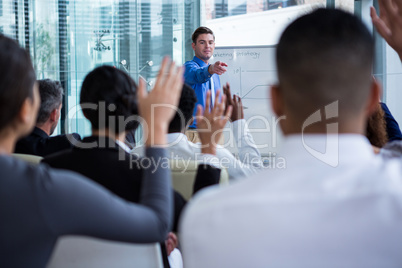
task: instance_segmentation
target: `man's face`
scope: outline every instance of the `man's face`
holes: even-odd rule
[[[196,43],[192,43],[192,47],[195,52],[195,56],[206,62],[212,57],[215,46],[214,38],[212,34],[200,34],[197,39]]]

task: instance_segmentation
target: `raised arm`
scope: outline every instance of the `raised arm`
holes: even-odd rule
[[[218,61],[213,64],[208,65],[203,67],[200,67],[197,63],[193,61],[190,61],[185,63],[185,70],[184,75],[186,83],[190,85],[199,84],[207,82],[211,77],[212,75],[216,73],[216,74],[220,75],[226,72],[226,70],[227,64],[223,62]]]
[[[186,83],[190,85],[199,84],[204,83],[208,81],[212,75],[211,75],[208,70],[209,64],[208,66],[200,67],[196,62],[190,61],[185,63],[185,70],[184,75]]]
[[[115,196],[98,185],[76,174],[44,170],[44,175],[49,174],[46,182],[37,186],[38,198],[41,204],[42,213],[47,224],[54,234],[58,235],[69,234],[78,234],[94,236],[109,239],[134,242],[151,242],[164,241],[172,223],[172,201],[171,180],[167,152],[163,147],[166,142],[167,125],[174,114],[182,86],[182,69],[174,66],[168,59],[164,59],[154,89],[147,95],[144,82],[140,80],[138,94],[140,113],[147,125],[154,128],[146,130],[147,140],[146,156],[141,162],[144,174],[141,192],[140,205],[127,202]]]
[[[201,164],[199,165],[197,174],[193,189],[193,193],[195,193],[201,189],[208,186],[219,183],[220,176],[219,159],[215,157],[217,144],[221,137],[222,131],[232,112],[232,107],[228,107],[225,114],[225,95],[219,102],[219,96],[220,92],[218,90],[215,99],[215,106],[210,110],[210,97],[211,91],[207,92],[205,109],[203,112],[201,104],[197,108],[196,118],[198,122],[198,131],[202,146],[201,147],[201,153],[204,154],[204,158],[208,164]],[[215,166],[213,166],[213,162],[215,162]]]
[[[402,0],[378,0],[379,6],[379,17],[376,11],[372,6],[370,13],[374,25],[379,33],[385,40],[398,54],[402,61]]]
[[[239,158],[242,163],[246,164],[245,169],[255,168],[259,169],[263,167],[260,151],[258,150],[244,118],[244,109],[241,98],[236,95],[231,96],[231,91],[229,83],[228,83],[222,87],[227,98],[227,105],[231,105],[233,108],[231,119],[232,124],[232,130],[235,141],[238,151]]]

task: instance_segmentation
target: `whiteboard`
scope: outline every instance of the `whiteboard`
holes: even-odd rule
[[[232,93],[240,96],[245,107],[245,116],[254,139],[262,154],[267,155],[277,152],[282,137],[278,123],[274,114],[271,109],[270,90],[270,85],[277,83],[277,76],[275,60],[275,46],[256,46],[254,47],[216,47],[213,56],[210,60],[211,65],[218,60],[224,62],[228,65],[226,73],[220,76],[222,86],[228,82],[230,83]],[[230,131],[224,131],[225,141],[224,146],[233,152],[237,150],[230,138]]]

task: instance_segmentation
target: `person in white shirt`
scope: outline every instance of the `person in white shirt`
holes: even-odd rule
[[[297,19],[286,28],[277,46],[276,57],[279,83],[271,88],[273,110],[279,116],[286,116],[280,123],[285,137],[281,154],[286,160],[286,169],[264,171],[246,180],[241,180],[225,188],[214,188],[199,193],[185,210],[179,228],[184,264],[187,268],[208,267],[254,267],[401,267],[402,211],[402,162],[398,160],[386,160],[376,156],[364,134],[367,118],[378,104],[380,86],[371,78],[374,44],[371,34],[359,19],[351,14],[335,9],[319,9]]]
[[[218,144],[217,145],[216,155],[219,160],[218,166],[228,169],[229,179],[233,179],[256,173],[261,170],[263,166],[260,153],[256,146],[252,136],[249,131],[243,112],[243,108],[241,102],[240,97],[236,96],[231,97],[230,88],[228,84],[224,87],[227,103],[227,107],[233,107],[233,112],[230,118],[234,139],[238,150],[239,158],[238,160],[229,150]],[[202,144],[190,142],[185,134],[186,129],[191,123],[193,117],[193,113],[196,102],[196,97],[193,89],[184,83],[178,108],[175,116],[170,123],[167,137],[169,156],[174,159],[203,161],[201,152]],[[141,156],[144,154],[144,146],[138,146],[133,149],[131,153]]]

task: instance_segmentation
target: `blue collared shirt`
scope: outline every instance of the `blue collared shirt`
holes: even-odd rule
[[[213,78],[215,92],[221,89],[221,86],[219,76],[216,74],[211,75],[208,71],[209,64],[207,64],[203,61],[195,56],[192,61],[188,61],[184,64],[185,68],[184,78],[186,83],[194,89],[197,97],[197,102],[193,114],[195,116],[198,104],[200,104],[205,107],[206,94],[210,87],[210,78]],[[190,128],[196,128],[196,122],[195,119]]]

